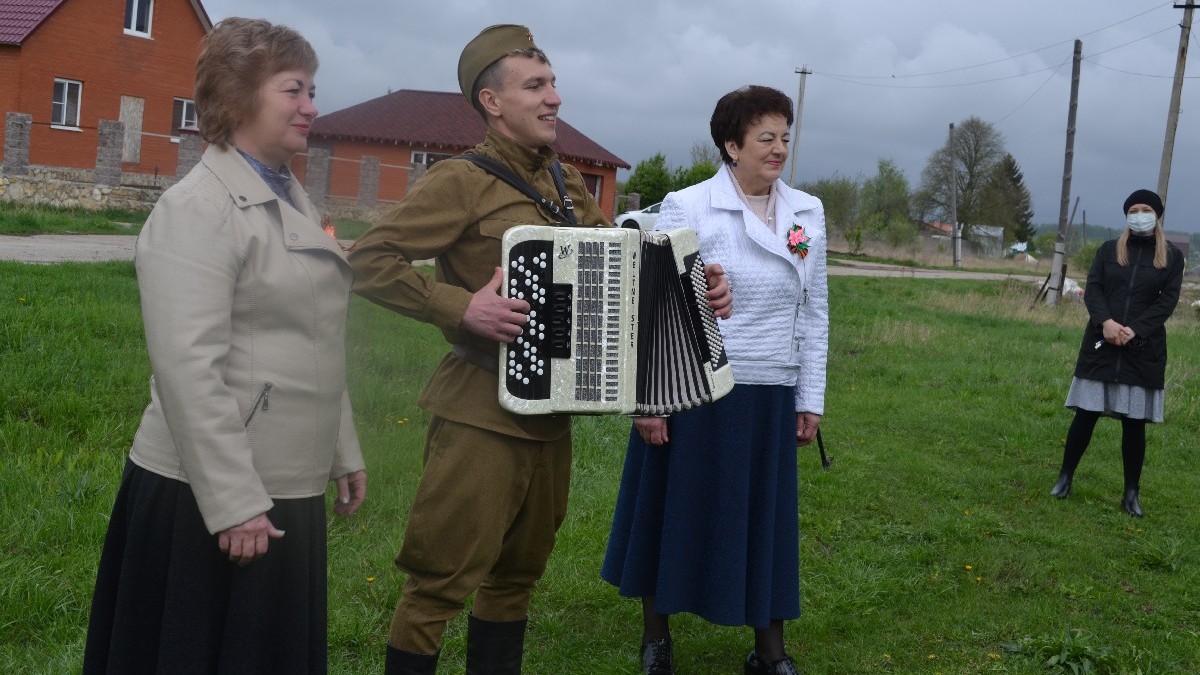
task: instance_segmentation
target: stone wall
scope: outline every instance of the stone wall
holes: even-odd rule
[[[162,189],[153,187],[138,187],[124,185],[113,187],[99,185],[90,181],[66,180],[59,178],[61,174],[82,170],[28,166],[26,175],[11,175],[0,172],[0,202],[4,202],[90,210],[117,209],[132,211],[149,211],[161,193]]]

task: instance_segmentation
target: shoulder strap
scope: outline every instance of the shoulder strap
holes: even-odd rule
[[[573,202],[569,196],[566,187],[562,167],[559,161],[556,160],[550,165],[549,170],[551,174],[563,205],[567,219],[573,225],[578,225],[573,208]]]
[[[566,194],[561,175],[561,167],[557,161],[551,166],[551,173],[563,199],[566,206],[566,212],[557,204],[541,195],[526,182],[505,166],[487,157],[468,152],[462,154],[458,157],[469,161],[521,192],[547,211],[553,217],[561,222],[564,217],[573,225],[577,224],[574,215],[571,200]]]

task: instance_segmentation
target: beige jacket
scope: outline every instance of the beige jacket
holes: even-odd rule
[[[146,223],[136,244],[136,265],[147,345],[152,368],[151,399],[134,439],[130,458],[143,469],[190,483],[209,531],[215,534],[270,510],[274,499],[322,495],[330,480],[364,468],[346,388],[344,335],[352,272],[338,244],[321,229],[315,208],[294,181],[290,193],[300,212],[278,198],[236,150],[213,147],[184,179],[163,194]]]

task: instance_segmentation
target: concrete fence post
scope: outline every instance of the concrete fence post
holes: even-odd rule
[[[361,160],[360,171],[360,179],[358,199],[358,206],[362,208],[373,208],[377,205],[380,174],[380,158],[376,156],[364,155]]]
[[[4,153],[3,164],[4,172],[10,175],[24,175],[28,172],[30,141],[30,134],[32,123],[32,116],[28,114],[15,112],[8,112],[6,116]]]
[[[425,174],[427,167],[422,163],[412,162],[408,173],[408,177],[406,191],[411,189],[415,182],[421,178]]]
[[[111,120],[99,120],[97,157],[93,181],[96,185],[114,187],[119,186],[121,179],[121,168],[124,143],[124,122]]]
[[[182,179],[201,159],[203,143],[199,134],[181,131],[179,143],[177,148],[178,156],[176,179]]]
[[[310,147],[307,152],[304,187],[314,205],[322,206],[328,194],[330,182],[331,154],[328,149]]]

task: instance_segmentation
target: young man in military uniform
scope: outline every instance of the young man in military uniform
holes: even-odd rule
[[[515,415],[499,407],[497,371],[499,344],[512,342],[527,322],[528,303],[501,297],[501,237],[515,225],[562,223],[524,194],[468,160],[445,160],[434,165],[401,202],[359,240],[349,257],[356,273],[355,290],[378,304],[439,327],[454,349],[439,364],[418,400],[431,417],[425,444],[425,464],[396,563],[408,576],[389,631],[386,673],[400,674],[434,673],[446,623],[463,609],[466,598],[475,595],[468,621],[467,674],[520,673],[529,595],[545,568],[566,511],[571,463],[570,417],[566,415]],[[551,66],[524,26],[500,25],[485,29],[464,48],[457,67],[461,91],[488,123],[486,138],[472,152],[502,164],[543,196],[559,196],[551,172],[559,99]],[[609,225],[575,167],[563,166],[565,185],[580,225]],[[718,265],[709,268],[710,303],[721,316],[729,314],[731,298]],[[410,263],[436,258],[436,273],[432,277]]]

